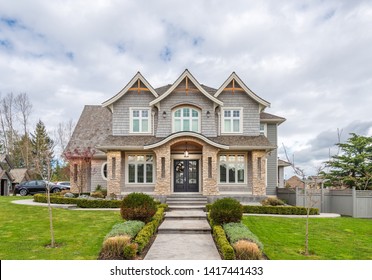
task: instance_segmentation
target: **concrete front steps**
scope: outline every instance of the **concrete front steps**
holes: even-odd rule
[[[197,194],[182,194],[180,195],[172,195],[167,197],[166,202],[168,204],[169,210],[165,214],[165,219],[158,229],[158,234],[164,234],[162,233],[171,234],[210,234],[211,230],[210,226],[207,220],[206,212],[204,212],[205,205],[207,204],[207,198]]]

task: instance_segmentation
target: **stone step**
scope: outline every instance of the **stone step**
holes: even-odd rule
[[[198,201],[173,201],[171,202],[167,201],[167,204],[170,205],[189,205],[187,206],[198,205],[205,206],[206,204],[206,203]]]
[[[199,210],[177,210],[179,211],[174,211],[166,212],[165,215],[165,219],[178,220],[185,220],[189,219],[190,220],[192,219],[197,220],[201,220],[206,219],[206,212]]]
[[[211,233],[211,228],[209,224],[206,219],[202,220],[189,219],[175,220],[169,219],[165,219],[158,229],[158,234],[200,234]]]
[[[168,209],[172,211],[187,210],[203,210],[205,209],[205,205],[178,205],[170,204],[172,205],[168,205]]]
[[[175,201],[198,201],[207,202],[207,198],[205,197],[169,197],[165,200],[168,202]]]

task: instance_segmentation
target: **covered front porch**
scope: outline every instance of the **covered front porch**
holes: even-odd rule
[[[116,150],[107,150],[107,188],[108,194],[113,193],[120,196],[133,192],[143,192],[160,197],[172,195],[193,194],[198,194],[211,197],[249,195],[254,196],[264,196],[266,192],[266,150],[231,150],[229,146],[217,143],[199,134],[179,133],[176,135],[172,135],[153,144],[143,146],[142,150],[127,150],[123,147]]]

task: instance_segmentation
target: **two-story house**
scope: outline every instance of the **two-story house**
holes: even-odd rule
[[[138,72],[121,91],[100,106],[85,106],[71,139],[66,149],[71,166],[71,188],[75,193],[80,185],[82,192],[93,192],[98,184],[107,188],[108,194],[124,195],[131,192],[146,192],[160,197],[172,194],[195,193],[206,195],[212,198],[218,196],[259,197],[276,194],[278,184],[277,127],[286,119],[263,112],[271,104],[252,92],[236,74],[232,73],[217,90],[199,83],[189,71],[185,70],[174,83],[156,89]]]

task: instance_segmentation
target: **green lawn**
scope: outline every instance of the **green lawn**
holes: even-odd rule
[[[10,202],[16,199],[25,199],[20,197],[0,197],[0,260],[56,260],[97,259],[104,237],[111,229],[114,224],[122,221],[119,211],[77,211],[61,209],[53,209],[55,237],[56,241],[60,246],[57,248],[46,248],[45,245],[50,244],[49,217],[47,207],[17,205]]]
[[[278,260],[297,260],[302,259],[325,260],[372,260],[372,219],[338,218],[311,218],[309,224],[309,250],[312,255],[305,257],[302,253],[304,249],[305,231],[305,225],[306,219],[296,218],[284,218],[251,216],[243,218],[243,223],[248,226],[251,231],[256,234],[264,245],[264,251],[269,259]]]

